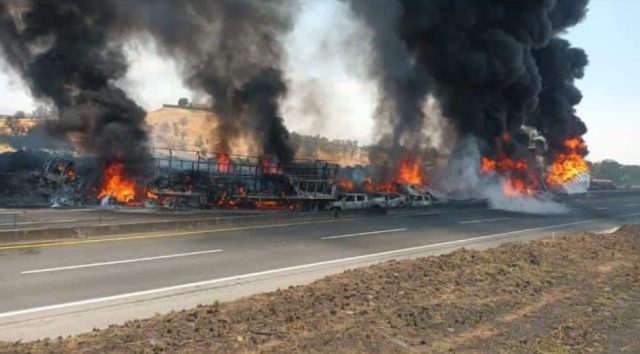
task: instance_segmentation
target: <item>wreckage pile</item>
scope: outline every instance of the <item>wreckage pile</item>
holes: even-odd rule
[[[128,175],[123,165],[116,163],[105,166],[90,166],[86,161],[69,158],[55,158],[47,154],[23,151],[1,154],[0,161],[6,166],[11,166],[10,173],[0,167],[4,178],[0,179],[3,193],[0,204],[9,206],[48,205],[55,207],[90,205],[119,205],[133,207],[164,207],[172,209],[181,206],[231,208],[247,207],[251,208],[316,209],[325,207],[326,203],[335,199],[337,191],[334,184],[339,170],[338,165],[320,161],[293,161],[288,164],[279,164],[265,156],[259,158],[232,156],[222,153],[207,158],[201,152],[169,149],[155,149],[151,159],[152,171],[146,183],[140,183]],[[22,161],[22,168],[13,162],[18,159]],[[100,169],[104,171],[100,177],[95,174]]]

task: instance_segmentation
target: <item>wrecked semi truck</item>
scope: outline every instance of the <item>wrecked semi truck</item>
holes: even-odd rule
[[[230,208],[248,207],[253,208],[285,208],[293,210],[305,210],[322,209],[338,196],[335,183],[339,168],[337,164],[314,160],[295,160],[287,164],[280,164],[266,157],[233,156],[223,153],[218,153],[211,156],[195,151],[164,148],[155,148],[153,152],[153,180],[148,186],[147,199],[165,207],[174,208],[181,205],[188,206]]]

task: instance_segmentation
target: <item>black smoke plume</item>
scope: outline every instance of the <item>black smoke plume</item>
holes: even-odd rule
[[[111,3],[106,1],[39,0],[25,1],[0,1],[0,46],[6,60],[22,77],[28,85],[35,98],[53,101],[59,113],[59,119],[47,122],[47,130],[56,137],[77,142],[83,150],[96,155],[104,163],[119,161],[124,163],[129,174],[140,177],[146,174],[149,160],[144,119],[146,112],[127,96],[124,91],[112,83],[126,74],[127,62],[122,50],[122,29]]]
[[[585,14],[587,1],[557,0],[514,1],[510,0],[400,0],[377,2],[362,0],[351,0],[352,8],[373,30],[377,58],[374,71],[383,83],[383,101],[392,97],[395,107],[406,107],[395,112],[398,116],[389,120],[398,132],[420,120],[411,114],[428,93],[433,94],[438,100],[444,116],[449,119],[460,136],[476,136],[482,141],[482,154],[497,155],[503,151],[505,140],[519,136],[521,125],[534,123],[550,135],[554,134],[553,128],[561,126],[572,133],[585,132],[584,126],[575,117],[572,108],[578,101],[572,79],[577,77],[586,63],[586,57],[580,57],[579,50],[560,50],[557,35],[568,27],[579,22]],[[556,104],[554,94],[564,94],[562,112],[550,117],[536,112],[552,110],[541,106]],[[406,86],[411,81],[413,89],[407,94],[398,89]],[[390,96],[389,91],[398,93],[401,98]],[[400,63],[399,67],[379,63]],[[407,75],[395,75],[399,69]],[[548,58],[555,54],[560,55],[558,59]],[[516,153],[516,148],[511,146],[510,153]],[[555,78],[561,82],[553,86]]]
[[[186,84],[197,92],[205,92],[211,100],[211,107],[220,120],[216,134],[222,137],[221,148],[230,153],[229,143],[234,139],[248,136],[257,139],[257,144],[263,152],[274,156],[281,162],[289,162],[293,157],[293,150],[289,143],[289,134],[280,115],[279,101],[286,92],[287,86],[281,71],[284,57],[282,38],[292,27],[293,4],[287,0],[269,1],[239,0],[235,1],[211,1],[189,0],[181,1],[161,0],[136,2],[137,10],[132,11],[129,5],[121,10],[134,16],[130,20],[138,25],[142,31],[148,31],[156,39],[163,54],[169,54],[182,66],[183,78]]]
[[[583,121],[576,115],[575,106],[582,100],[582,94],[574,84],[575,80],[583,77],[585,68],[588,63],[587,55],[582,49],[573,47],[568,41],[556,36],[544,47],[534,50],[533,54],[540,72],[543,86],[539,98],[539,103],[533,115],[532,123],[547,139],[549,145],[548,158],[553,158],[555,153],[561,152],[565,149],[564,140],[581,136],[587,132],[587,128]],[[582,20],[586,14],[587,0],[576,0],[574,1],[559,1],[550,14],[554,33],[560,32]],[[588,150],[584,149],[578,152],[586,155]]]
[[[379,0],[354,0],[349,2],[353,11],[371,30],[374,53],[370,65],[370,73],[377,81],[380,92],[380,99],[375,113],[376,127],[380,146],[386,150],[402,150],[401,146],[415,147],[418,143],[424,115],[422,109],[422,105],[426,95],[429,82],[426,74],[422,67],[414,65],[405,42],[397,34],[397,28],[403,9],[400,3],[395,1]]]

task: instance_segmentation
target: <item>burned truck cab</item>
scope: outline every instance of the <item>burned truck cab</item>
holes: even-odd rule
[[[73,165],[73,161],[62,159],[53,159],[46,162],[43,166],[41,181],[46,184],[60,186],[75,183],[77,178]]]

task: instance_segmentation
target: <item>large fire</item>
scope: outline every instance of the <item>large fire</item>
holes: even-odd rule
[[[396,182],[401,184],[418,185],[424,185],[424,179],[419,161],[416,159],[406,154],[398,163],[397,168],[397,173],[395,179]]]
[[[231,168],[231,160],[229,156],[226,152],[220,152],[222,153],[218,153],[217,160],[218,168],[219,172],[225,173],[229,173]]]
[[[376,192],[397,193],[401,192],[399,187],[402,185],[421,186],[425,186],[425,180],[419,160],[407,154],[400,159],[396,165],[396,168],[390,176],[384,180],[377,182],[370,176],[366,178],[362,181],[361,187],[364,192],[372,193]],[[355,183],[345,178],[341,178],[338,182],[339,187],[344,191],[349,192],[355,190]]]
[[[350,192],[354,190],[354,183],[346,178],[342,177],[338,182],[339,187],[343,190],[347,192]]]
[[[512,159],[504,155],[497,159],[492,159],[488,157],[483,157],[481,161],[481,170],[486,173],[497,173],[504,177],[503,191],[505,195],[509,196],[526,195],[533,195],[540,186],[534,173],[529,167],[526,161],[521,159]]]
[[[122,203],[126,203],[135,199],[136,195],[136,183],[131,179],[126,177],[124,171],[125,166],[121,163],[106,164],[103,176],[102,186],[98,195],[99,199],[109,196]]]
[[[549,167],[546,177],[546,181],[551,185],[562,185],[572,180],[581,174],[589,172],[589,166],[579,151],[586,150],[586,146],[582,138],[575,138],[567,139],[564,143],[568,153],[561,153],[557,154],[553,163]]]

